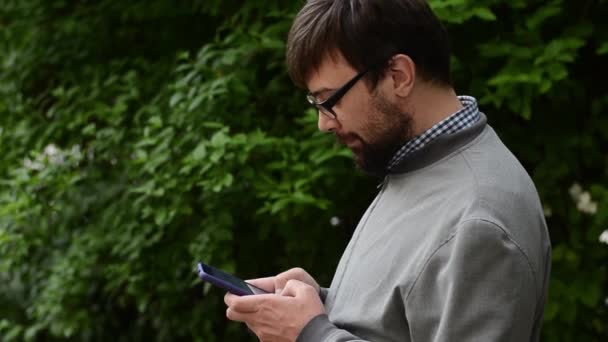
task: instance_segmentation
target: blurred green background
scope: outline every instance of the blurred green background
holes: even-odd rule
[[[292,86],[284,62],[286,33],[302,1],[216,0],[1,0],[0,13],[0,341],[253,341],[242,325],[224,320],[223,291],[201,284],[192,270],[198,259],[248,278],[271,275],[294,266],[303,266],[326,285],[360,216],[375,194],[378,181],[355,173],[349,151],[335,144],[332,136],[316,133],[316,113],[307,107],[303,91]],[[454,76],[457,93],[477,96],[492,125],[534,178],[543,202],[553,245],[553,268],[542,341],[608,341],[608,106],[606,65],[608,61],[608,0],[431,0],[431,4],[450,31],[454,53]]]

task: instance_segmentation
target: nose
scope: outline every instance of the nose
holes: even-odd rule
[[[319,131],[326,132],[332,132],[336,131],[339,126],[339,121],[338,123],[337,119],[333,119],[324,114],[319,110],[318,113],[318,127]]]

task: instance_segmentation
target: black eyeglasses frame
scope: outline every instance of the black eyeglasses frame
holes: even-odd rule
[[[338,89],[330,96],[326,100],[318,102],[314,94],[310,93],[307,94],[307,101],[312,105],[316,107],[322,113],[327,116],[331,119],[336,119],[337,117],[336,113],[332,109],[352,87],[371,69],[367,68],[360,72]]]

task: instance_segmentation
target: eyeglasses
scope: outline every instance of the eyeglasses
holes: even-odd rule
[[[369,67],[355,76],[345,84],[339,88],[330,96],[327,99],[319,101],[316,96],[312,93],[307,93],[307,99],[310,104],[314,106],[322,113],[331,119],[336,119],[336,114],[333,110],[333,108],[340,100],[356,83],[359,80],[369,71]]]

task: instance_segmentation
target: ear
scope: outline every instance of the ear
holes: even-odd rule
[[[416,71],[415,64],[411,58],[404,54],[397,54],[391,59],[389,67],[389,74],[392,79],[393,90],[396,96],[401,97],[407,97],[413,89],[416,77]]]

